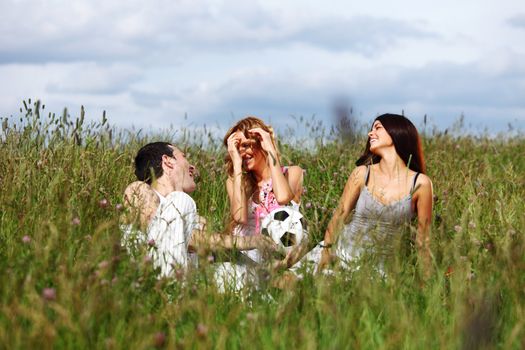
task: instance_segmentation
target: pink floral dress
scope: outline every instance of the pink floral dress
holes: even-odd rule
[[[272,211],[277,208],[284,207],[278,203],[278,202],[273,191],[273,182],[271,178],[262,184],[258,193],[258,203],[252,200],[249,201],[248,217],[247,223],[243,225],[240,224],[234,228],[234,234],[242,236],[247,236],[261,233],[261,229],[260,225],[263,219]],[[293,201],[289,204],[296,209],[300,208],[298,204]],[[283,174],[287,173],[289,167],[282,167]]]
[[[261,230],[260,226],[262,221],[269,213],[275,209],[283,206],[278,203],[273,190],[273,182],[271,178],[262,184],[258,193],[259,196],[257,204],[252,198],[249,203],[247,224],[239,224],[234,229],[234,235],[245,236],[260,234]],[[251,250],[244,253],[257,262],[261,262],[260,253],[256,250]],[[299,204],[293,201],[289,204],[297,210],[299,209]],[[287,173],[289,167],[282,167],[283,174]]]

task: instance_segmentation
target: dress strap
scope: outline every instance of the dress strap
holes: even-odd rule
[[[414,191],[417,179],[420,174],[418,171],[414,177],[413,183],[411,189],[410,193],[413,193]]]
[[[369,185],[368,184],[370,172],[370,165],[367,166],[367,171],[365,177],[365,186]]]

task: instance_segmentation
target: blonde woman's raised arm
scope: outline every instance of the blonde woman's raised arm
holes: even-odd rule
[[[246,193],[242,181],[243,172],[242,165],[242,159],[237,148],[240,141],[240,135],[238,131],[229,136],[227,142],[228,152],[232,161],[233,167],[233,174],[226,180],[226,186],[230,204],[230,209],[232,217],[237,223],[246,224],[248,215]]]
[[[294,169],[294,175],[287,177],[283,174],[280,162],[277,155],[277,151],[271,137],[270,133],[260,128],[250,129],[250,133],[256,135],[260,139],[261,147],[267,154],[267,164],[270,169],[273,189],[277,202],[281,205],[285,205],[291,202],[296,196],[294,189],[297,182],[301,180],[302,174],[299,175]]]

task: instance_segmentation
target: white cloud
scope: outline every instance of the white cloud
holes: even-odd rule
[[[105,66],[100,66],[94,63],[83,63],[79,64],[75,63],[55,66],[59,72],[59,76],[55,75],[53,80],[47,85],[46,90],[51,93],[62,93],[66,94],[71,93],[100,94],[114,94],[129,90],[132,83],[137,81],[140,77],[141,73],[138,67],[129,65],[119,65],[113,64]]]
[[[0,3],[0,12],[4,17],[0,24],[0,81],[9,83],[0,85],[0,116],[16,113],[23,97],[39,98],[59,112],[65,105],[76,111],[82,104],[96,120],[105,108],[111,120],[122,125],[161,126],[171,123],[182,123],[186,113],[193,123],[228,121],[252,113],[280,122],[291,115],[317,115],[328,120],[334,96],[349,96],[365,120],[385,111],[435,115],[449,120],[463,113],[468,117],[496,118],[494,123],[517,119],[524,122],[525,50],[523,44],[523,15],[519,0],[495,4],[489,0],[458,2],[447,0],[433,6],[412,0],[389,2],[374,0],[363,2],[334,1],[322,6],[317,1],[285,2],[270,0],[264,2],[226,1],[111,1],[7,0]]]
[[[517,28],[521,28],[521,29],[525,28],[525,13],[520,13],[522,14],[518,14],[508,19],[507,22],[510,25]]]
[[[6,13],[6,19],[0,26],[0,62],[41,62],[101,60],[110,61],[140,61],[156,55],[159,51],[172,56],[193,51],[200,52],[234,52],[240,50],[257,50],[264,48],[281,47],[295,43],[304,43],[328,50],[347,51],[369,54],[394,44],[399,38],[408,37],[424,39],[435,35],[426,30],[399,20],[369,16],[343,16],[291,21],[260,6],[235,3],[196,2],[191,5],[184,1],[174,2],[155,2],[144,8],[133,2],[54,2],[46,6],[41,2],[32,3],[28,1],[12,2],[7,1],[0,5],[0,12]],[[29,6],[39,7],[39,11],[25,11]]]
[[[308,43],[314,46],[330,50],[341,51],[353,51],[370,56],[397,45],[399,40],[406,38],[431,39],[438,37],[435,33],[430,32],[403,21],[381,18],[368,17],[361,16],[349,19],[333,18],[324,19],[306,26],[292,36],[296,41]]]

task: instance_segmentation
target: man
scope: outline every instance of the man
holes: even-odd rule
[[[205,221],[198,216],[195,202],[189,195],[196,187],[194,176],[196,172],[195,167],[189,163],[184,154],[177,147],[165,142],[155,142],[146,145],[139,150],[135,159],[135,173],[138,180],[127,187],[124,194],[124,203],[129,210],[126,219],[127,225],[124,229],[123,243],[128,247],[138,244],[147,244],[152,250],[152,258],[154,266],[160,269],[162,277],[171,275],[176,268],[187,268],[192,257],[190,253],[200,249],[208,250],[230,249],[247,250],[257,248],[275,252],[279,248],[266,236],[239,237],[230,235],[209,234],[205,233]],[[131,230],[131,223],[137,223],[139,230]]]

